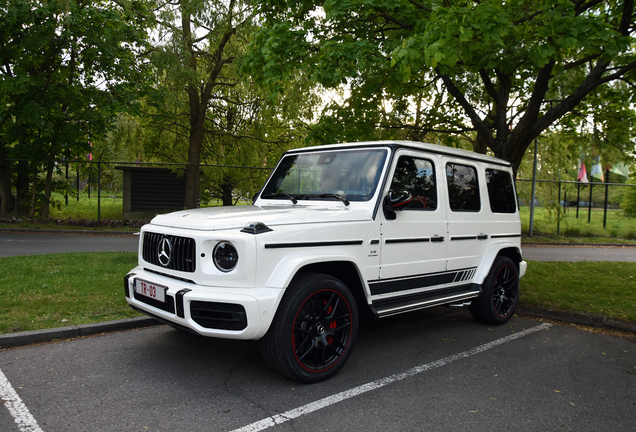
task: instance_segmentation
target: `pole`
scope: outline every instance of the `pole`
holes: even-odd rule
[[[534,160],[533,173],[532,186],[531,199],[530,214],[529,231],[528,236],[531,237],[533,236],[534,210],[535,197],[536,189],[536,184],[537,162],[537,157],[538,141],[535,137],[535,145]]]
[[[590,189],[588,207],[588,222],[589,224],[591,220],[592,202],[592,196],[593,184],[594,180],[593,177],[590,177]]]
[[[607,215],[608,201],[608,196],[609,186],[610,178],[609,180],[610,173],[609,169],[606,169],[605,182],[605,194],[604,211],[603,228],[606,228]]]
[[[97,163],[98,167],[97,180],[98,185],[97,186],[98,193],[97,208],[97,223],[98,227],[101,226],[101,163],[103,155],[103,151]]]
[[[70,186],[68,181],[69,179],[69,166],[68,161],[65,161],[66,180],[66,184],[65,201],[65,205],[68,206],[68,190],[69,186]]]
[[[560,235],[560,228],[561,208],[560,204],[561,196],[561,179],[560,172],[559,172],[558,193],[558,198],[557,203],[558,201],[557,221],[557,236]]]
[[[580,194],[581,185],[580,180],[579,183],[577,185],[577,204],[576,217],[578,220],[579,214]]]

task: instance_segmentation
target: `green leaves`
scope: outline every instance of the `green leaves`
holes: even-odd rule
[[[535,137],[555,126],[570,112],[586,103],[586,97],[608,81],[626,79],[632,87],[623,104],[635,98],[634,7],[630,2],[609,0],[589,2],[516,0],[446,1],[413,2],[408,0],[331,0],[315,3],[299,0],[277,0],[258,36],[263,42],[274,36],[296,55],[272,50],[266,66],[289,74],[294,69],[307,74],[317,84],[331,88],[345,87],[350,95],[337,107],[328,111],[337,117],[329,120],[325,114],[320,122],[329,123],[330,137],[337,131],[334,124],[364,132],[357,135],[361,139],[377,136],[393,136],[400,130],[403,137],[445,141],[454,133],[472,142],[475,149],[484,153],[488,149],[518,166],[525,150]],[[267,84],[274,89],[277,79],[286,76],[269,71]],[[311,26],[300,27],[303,19],[310,19]],[[288,26],[286,32],[276,32],[283,23]],[[301,38],[293,33],[301,28],[305,31]],[[356,134],[342,130],[341,137]],[[372,88],[377,92],[371,97],[367,94]]]

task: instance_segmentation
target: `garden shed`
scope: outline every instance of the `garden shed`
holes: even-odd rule
[[[167,168],[131,166],[118,166],[117,169],[122,170],[124,174],[123,185],[123,218],[143,217],[153,214],[184,209],[186,182],[185,176]]]

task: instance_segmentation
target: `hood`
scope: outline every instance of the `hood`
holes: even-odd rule
[[[252,205],[248,206],[215,207],[185,210],[157,216],[151,220],[151,225],[197,230],[216,230],[241,229],[250,222],[261,222],[270,227],[294,224],[304,224],[327,223],[371,220],[371,214],[366,209],[353,209],[344,206],[324,208],[326,207],[294,205],[284,206],[270,206],[262,207]]]

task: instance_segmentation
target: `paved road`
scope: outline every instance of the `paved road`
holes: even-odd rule
[[[14,233],[0,232],[0,257],[23,255],[75,252],[129,251],[135,253],[138,249],[138,236],[104,235],[76,235],[25,233]],[[542,246],[524,245],[523,251],[524,259],[534,261],[617,261],[636,262],[636,247],[572,247]]]
[[[60,234],[26,233],[0,232],[0,257],[75,252],[137,252],[139,236],[107,235],[85,235],[81,234],[69,235]]]
[[[0,369],[25,406],[19,413],[44,431],[226,431],[234,430],[299,431],[476,431],[510,430],[521,431],[633,431],[636,417],[636,342],[515,317],[504,326],[490,327],[476,323],[465,310],[435,308],[363,324],[354,353],[345,368],[331,380],[316,385],[302,385],[285,379],[268,369],[259,354],[258,343],[201,338],[163,326],[56,343],[0,351]],[[32,431],[37,429],[18,428],[8,410],[0,406],[0,430],[7,432]]]
[[[583,246],[579,247],[571,246],[543,246],[523,245],[523,256],[525,260],[536,261],[557,262],[604,261],[636,262],[636,247],[593,247]]]

